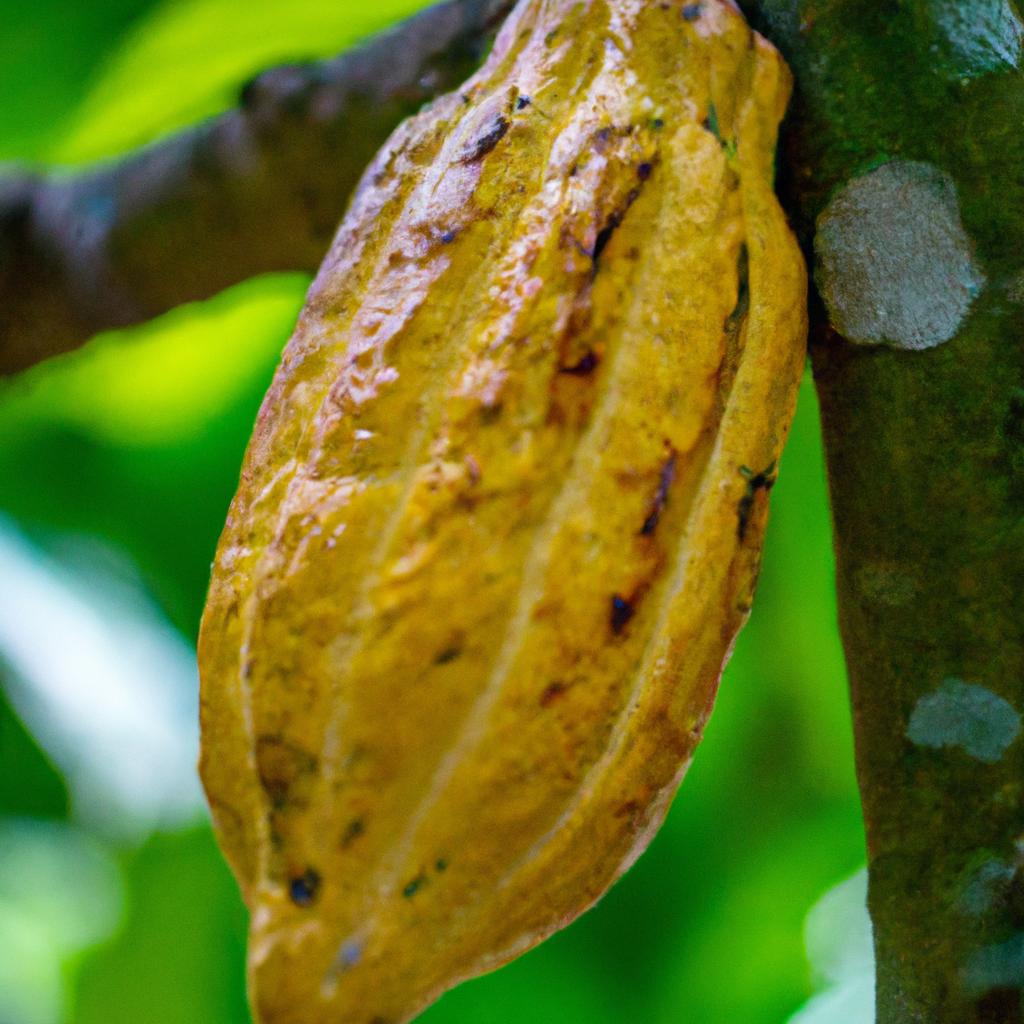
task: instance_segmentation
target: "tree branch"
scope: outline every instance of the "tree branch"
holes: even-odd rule
[[[82,344],[99,331],[141,322],[185,302],[203,299],[253,275],[279,270],[315,270],[328,247],[350,193],[368,162],[398,122],[435,94],[456,87],[473,71],[512,0],[451,0],[417,15],[372,42],[330,61],[270,69],[242,89],[239,107],[106,167],[71,176],[26,176],[0,181],[0,374],[13,372]]]
[[[1020,71],[1024,30],[1010,0],[971,5],[921,0],[866,5],[860,0],[759,0],[746,5],[790,60],[799,89],[790,116],[783,185],[813,261],[820,293],[811,350],[821,402],[835,526],[841,623],[852,689],[859,778],[868,836],[869,900],[876,936],[878,1024],[1020,1024],[1024,1018],[1024,613],[1024,136],[1024,76]]]

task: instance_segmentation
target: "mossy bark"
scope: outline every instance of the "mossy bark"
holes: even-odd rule
[[[1020,1024],[1024,970],[1024,613],[1024,99],[1019,10],[1010,3],[945,0],[763,0],[743,6],[790,60],[798,83],[779,179],[819,279],[811,350],[822,409],[836,533],[841,623],[852,685],[859,776],[869,841],[870,905],[876,934],[879,1024]],[[859,335],[860,345],[840,335],[836,325]]]

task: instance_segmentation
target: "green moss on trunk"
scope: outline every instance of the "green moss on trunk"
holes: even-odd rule
[[[820,285],[812,352],[822,406],[836,531],[842,627],[852,682],[859,771],[869,841],[871,909],[877,935],[879,1024],[1021,1024],[1024,984],[1024,452],[1024,83],[1020,10],[1006,0],[766,0],[745,4],[751,17],[783,50],[798,77],[781,179]]]

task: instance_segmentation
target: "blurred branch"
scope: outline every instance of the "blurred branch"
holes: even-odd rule
[[[365,45],[330,61],[275,68],[260,75],[242,90],[238,107],[204,124],[171,137],[111,165],[73,175],[25,175],[0,181],[0,374],[11,373],[77,347],[99,331],[141,322],[185,302],[200,300],[258,273],[317,268],[353,189],[368,162],[398,122],[435,94],[458,86],[475,67],[502,17],[513,4],[508,0],[451,0],[429,9]]]
[[[851,681],[859,779],[868,837],[869,897],[876,943],[878,1024],[1020,1024],[1024,1019],[1024,663],[1024,314],[1024,79],[1024,27],[1010,0],[972,5],[921,0],[872,5],[856,0],[751,0],[743,5],[786,55],[797,77],[781,181],[821,289],[813,313],[812,356],[821,403],[835,527],[841,625]]]

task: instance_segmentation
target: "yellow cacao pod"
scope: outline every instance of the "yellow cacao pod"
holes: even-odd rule
[[[399,1024],[449,987],[513,958],[591,906],[642,851],[662,820],[707,719],[724,659],[749,608],[771,484],[793,407],[806,339],[804,265],[772,190],[774,147],[790,84],[783,61],[726,0],[653,3],[642,0],[521,0],[479,74],[399,128],[369,169],[318,277],[259,416],[216,561],[200,642],[204,778],[220,840],[251,907],[250,978],[256,1016],[264,1024]]]

